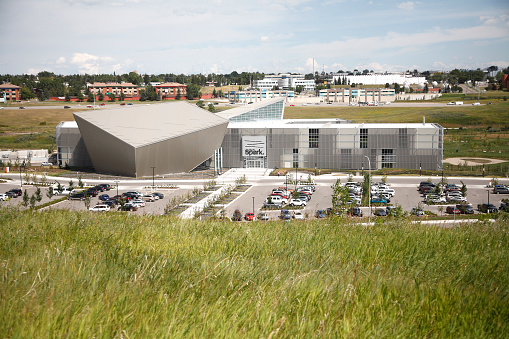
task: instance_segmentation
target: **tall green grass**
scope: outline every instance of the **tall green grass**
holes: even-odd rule
[[[1,241],[0,246],[0,336],[5,337],[332,337],[505,337],[509,331],[509,222],[501,217],[496,223],[466,225],[449,229],[412,225],[404,221],[394,221],[367,227],[340,220],[326,220],[302,222],[236,223],[220,221],[200,221],[151,216],[137,217],[122,213],[96,214],[65,211],[33,212],[2,208],[0,212]]]

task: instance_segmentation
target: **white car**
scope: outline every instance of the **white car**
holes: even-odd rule
[[[462,196],[448,196],[447,200],[450,202],[454,202],[465,203],[467,202],[467,198],[466,198]]]
[[[471,104],[474,106],[478,106],[481,104],[479,102],[475,102]]]
[[[448,105],[455,105],[455,102],[450,102],[448,103],[446,104]]]
[[[10,197],[6,194],[0,194],[0,201],[6,201],[10,199]]]
[[[302,212],[298,211],[295,211],[293,215],[293,218],[296,219],[302,219],[300,220],[304,219],[304,214],[303,216]]]
[[[99,212],[106,212],[110,210],[110,206],[106,205],[97,205],[89,209],[90,211]]]
[[[307,203],[304,201],[300,199],[291,199],[289,205],[294,206],[306,206]]]
[[[135,199],[129,202],[134,206],[139,208],[140,207],[145,207],[146,205],[145,201],[141,199]]]
[[[142,199],[147,202],[154,202],[156,199],[156,197],[151,195],[146,195],[142,196]],[[157,200],[159,199],[157,196]]]

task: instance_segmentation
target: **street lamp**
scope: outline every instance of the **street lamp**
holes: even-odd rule
[[[116,188],[117,194],[116,194],[118,197],[118,185],[119,181],[117,180],[113,182],[117,183],[116,184]]]
[[[369,211],[368,220],[368,224],[370,224],[371,208],[371,171],[370,158],[367,156],[364,157],[368,159],[369,171],[369,178],[368,195],[368,201]]]
[[[253,216],[255,212],[255,205],[254,201],[255,197],[252,197],[253,205]]]
[[[153,183],[152,187],[154,188],[155,186],[155,181],[154,177],[155,173],[154,175],[155,167],[151,167],[153,171]]]
[[[420,172],[420,176],[422,176],[422,164],[420,161],[419,168]]]
[[[487,190],[488,200],[488,206],[490,202],[489,199],[489,190]]]

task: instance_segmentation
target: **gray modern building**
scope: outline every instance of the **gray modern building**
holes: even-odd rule
[[[96,172],[130,176],[134,177],[190,171],[211,157],[215,149],[219,148],[226,130],[228,121],[196,106],[183,102],[176,103],[127,106],[73,113],[79,131],[67,123],[61,123],[57,129],[58,160],[60,164],[79,167],[88,164],[87,155]]]
[[[162,174],[190,171],[206,161],[216,169],[250,167],[273,168],[362,169],[400,168],[434,170],[441,168],[443,153],[443,128],[438,124],[420,123],[405,124],[355,123],[340,119],[283,119],[285,98],[276,98],[227,110],[214,114],[187,103],[174,103],[150,105],[138,105],[122,108],[74,113],[76,123],[62,122],[57,129],[58,160],[60,164],[79,167],[92,165],[97,172],[136,176],[149,176],[153,173]]]

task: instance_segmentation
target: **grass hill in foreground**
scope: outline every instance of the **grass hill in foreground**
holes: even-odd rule
[[[254,337],[452,337],[505,337],[509,331],[509,221],[501,217],[494,223],[481,223],[449,229],[412,225],[404,220],[393,220],[371,227],[357,225],[344,220],[325,220],[302,222],[237,223],[218,221],[181,220],[163,217],[136,217],[121,213],[97,214],[62,211],[37,212],[0,208],[1,245],[0,290],[0,337]]]

